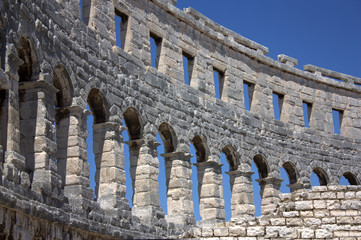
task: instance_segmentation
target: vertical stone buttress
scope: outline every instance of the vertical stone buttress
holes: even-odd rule
[[[253,172],[247,171],[234,170],[227,173],[230,177],[231,192],[232,192],[231,204],[232,218],[249,217],[253,217],[255,213],[254,198],[253,194],[252,179]]]
[[[159,219],[164,218],[164,214],[160,207],[159,186],[157,178],[159,173],[159,163],[157,149],[159,143],[156,142],[155,136],[147,135],[145,139],[132,140],[126,143],[129,143],[131,175],[134,193],[133,198],[133,204],[132,213],[146,223],[150,223]]]
[[[97,200],[101,207],[109,214],[114,214],[119,215],[120,211],[124,210],[129,211],[129,206],[128,201],[125,197],[126,191],[126,185],[125,187],[126,180],[124,168],[124,150],[122,133],[126,128],[117,122],[107,122],[93,125],[93,142],[94,146],[93,149],[95,156],[95,161],[97,170],[96,173],[96,188]]]
[[[9,88],[6,101],[7,101],[8,116],[7,125],[7,139],[5,156],[4,163],[4,174],[7,180],[11,181],[15,183],[20,184],[26,188],[30,188],[30,183],[29,174],[25,172],[25,157],[20,154],[20,129],[19,106],[19,98],[18,94],[19,90],[19,82],[18,68],[24,63],[19,57],[15,46],[11,44],[7,46],[6,61],[6,72],[8,75],[11,82],[11,87]]]
[[[280,201],[280,196],[281,194],[280,189],[281,183],[283,180],[279,178],[271,177],[265,177],[267,178],[262,178],[257,180],[259,183],[261,188],[260,193],[262,198],[261,203],[261,209],[262,215],[267,215],[273,213],[277,210],[277,205]]]
[[[78,207],[82,207],[85,200],[86,201],[92,201],[94,198],[93,190],[89,188],[90,181],[89,178],[89,165],[87,161],[87,148],[86,139],[88,135],[87,126],[87,117],[91,113],[80,106],[75,105],[68,108],[69,114],[69,129],[68,138],[69,138],[67,150],[62,157],[66,162],[65,172],[66,172],[64,187],[64,193],[72,204]]]
[[[221,164],[213,161],[208,161],[204,162],[196,163],[198,179],[199,203],[200,212],[202,220],[199,224],[204,225],[212,224],[219,221],[224,221],[225,217],[222,181],[222,177]]]
[[[191,156],[189,153],[177,152],[171,152],[162,154],[165,160],[166,181],[167,189],[167,207],[168,211],[167,220],[183,228],[185,227],[194,225],[195,221],[192,197],[192,183],[191,179],[192,171],[192,165],[190,161]]]
[[[55,158],[56,151],[54,117],[55,119],[54,106],[54,97],[57,90],[55,87],[44,81],[38,81],[34,82],[21,82],[19,88],[21,95],[21,104],[19,109],[21,113],[20,127],[22,136],[23,152],[26,158],[26,164],[29,171],[32,171],[32,189],[45,195],[58,194],[58,190],[60,190],[61,184],[59,175],[57,173],[57,168]]]

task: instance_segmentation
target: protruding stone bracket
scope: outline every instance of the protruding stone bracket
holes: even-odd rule
[[[296,59],[283,54],[281,54],[277,56],[279,62],[285,63],[287,65],[291,67],[293,67],[297,65],[298,65],[298,60]]]

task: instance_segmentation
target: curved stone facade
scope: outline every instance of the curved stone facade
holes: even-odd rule
[[[360,187],[335,187],[344,175],[352,185],[358,185],[361,178],[360,158],[361,154],[361,79],[306,64],[304,71],[294,68],[298,60],[281,54],[276,61],[266,56],[268,49],[213,22],[193,9],[179,10],[170,0],[101,0],[83,1],[83,21],[80,20],[80,0],[18,1],[3,0],[0,4],[0,38],[1,42],[0,99],[0,239],[95,239],[191,237],[331,238],[360,237]],[[161,135],[165,148],[168,216],[161,210],[158,189],[159,166],[156,133]],[[225,224],[225,218],[220,157],[222,152],[226,155],[230,168],[230,181],[232,192],[232,221]],[[201,220],[196,228],[193,210],[190,153],[191,143],[196,148]],[[91,113],[94,117],[93,130],[93,145],[96,167],[94,191],[90,186],[86,139],[88,135],[86,120]],[[254,218],[251,172],[252,160],[259,169],[262,200],[262,218]],[[124,144],[129,146],[130,173],[134,192],[131,210],[125,195]],[[285,196],[280,193],[280,167],[288,172],[292,194]],[[310,192],[310,178],[312,171],[318,175],[321,185],[329,185]],[[121,20],[121,47],[116,46],[115,17]],[[335,134],[332,114],[334,110],[339,114],[340,134]],[[278,97],[280,120],[274,119],[273,97]],[[304,125],[303,104],[309,107],[309,128]],[[325,209],[324,214],[335,220],[331,223],[323,222],[317,209]],[[152,66],[150,38],[157,47],[154,66]],[[243,90],[247,85],[250,109],[246,111]],[[215,94],[214,71],[219,75],[219,97]],[[187,58],[189,84],[185,84],[183,66]],[[277,230],[277,217],[285,228],[292,226],[292,230]],[[130,141],[124,142],[121,133],[127,129]],[[355,221],[355,226],[341,228],[350,220]],[[306,216],[318,218],[311,224]],[[326,228],[330,224],[336,225],[337,230]],[[302,226],[306,231],[299,231],[295,226]],[[307,201],[313,206],[303,208]],[[284,219],[292,215],[292,220]]]

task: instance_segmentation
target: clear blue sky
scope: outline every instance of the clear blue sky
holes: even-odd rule
[[[352,75],[361,78],[361,0],[304,0],[300,1],[288,0],[178,0],[177,7],[182,9],[190,6],[209,18],[229,29],[249,39],[259,43],[269,48],[269,57],[276,59],[278,54],[284,54],[298,59],[299,64],[298,68],[302,69],[303,65],[310,64]]]
[[[181,8],[192,7],[214,21],[240,34],[269,48],[269,57],[276,59],[278,54],[286,54],[299,60],[298,68],[302,69],[303,65],[310,64],[356,76],[361,78],[361,0],[348,0],[340,1],[330,0],[326,1],[316,0],[297,1],[287,0],[224,0],[221,5],[219,0],[178,0],[177,7]],[[159,156],[160,163],[159,188],[162,208],[167,212],[164,166],[164,160]],[[91,187],[94,188],[94,180],[95,166],[91,148],[92,142],[92,116],[88,120],[88,129],[90,133],[88,140],[88,161],[90,165],[91,177]],[[229,177],[223,173],[224,198],[226,203],[226,220],[230,219],[230,201],[231,195],[229,185]],[[259,184],[254,180],[259,178],[255,165],[253,163],[252,170],[256,173],[252,176],[253,182],[256,210],[256,215],[260,216]],[[193,166],[193,195],[196,219],[200,219],[198,206],[196,168]],[[127,197],[130,201],[132,195],[129,168],[128,150],[125,145],[127,184]],[[287,174],[281,168],[281,176],[284,180],[281,190],[285,192],[290,191],[286,185],[288,181]],[[223,153],[220,160],[224,165],[221,169],[226,172],[228,167]],[[314,173],[311,178],[312,185],[320,185]],[[163,143],[158,149],[159,154],[164,153]],[[190,146],[191,153],[195,156],[194,146]],[[124,140],[128,140],[127,132],[123,132]],[[340,184],[348,184],[343,178]],[[161,138],[157,136],[158,142],[162,143]],[[191,161],[196,162],[194,156]]]

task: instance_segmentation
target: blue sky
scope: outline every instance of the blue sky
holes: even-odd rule
[[[317,0],[296,1],[284,0],[224,0],[221,5],[219,0],[178,0],[177,7],[182,8],[191,6],[209,18],[241,35],[268,47],[270,52],[269,57],[276,59],[278,54],[285,54],[297,59],[299,63],[298,68],[302,69],[303,65],[310,64],[356,76],[361,78],[361,1],[357,0],[338,1],[332,0],[325,1]],[[167,212],[164,161],[159,155],[160,167],[159,182],[160,187],[161,205],[165,212]],[[91,149],[92,141],[92,115],[88,120],[88,129],[90,133],[88,139],[88,161],[90,165],[91,177],[91,187],[94,188],[94,179],[95,167]],[[226,214],[226,219],[230,220],[230,203],[231,195],[228,175],[223,174],[223,183]],[[252,170],[256,174],[252,175],[256,209],[256,216],[260,216],[260,205],[259,186],[255,179],[259,178],[256,166],[253,163]],[[198,204],[196,168],[194,165],[192,169],[193,192],[196,220],[200,219]],[[128,148],[125,144],[125,148],[127,183],[127,198],[131,201],[132,194],[129,170]],[[289,192],[287,173],[281,168],[281,176],[284,180],[281,188],[281,192]],[[223,153],[220,160],[224,164],[222,168],[223,173],[228,171],[228,164]],[[317,177],[314,173],[311,178],[312,185],[319,185]],[[164,153],[163,144],[158,149],[159,154]],[[124,141],[128,140],[127,131],[123,132]],[[192,155],[196,156],[194,147],[190,146]],[[279,118],[277,108],[274,117]],[[196,160],[194,156],[191,160],[194,164]],[[348,184],[343,179],[340,184]],[[158,134],[158,142],[162,142]],[[276,109],[278,104],[275,98]],[[245,108],[249,111],[249,105]],[[303,106],[306,112],[307,106]],[[119,25],[116,19],[116,25]]]
[[[310,64],[352,75],[361,78],[361,0],[304,0],[300,1],[290,0],[225,0],[221,1],[215,0],[178,0],[177,7],[182,9],[190,6],[209,18],[235,32],[249,39],[268,47],[270,52],[267,56],[277,60],[277,54],[284,54],[298,59],[298,68],[302,69],[303,65]]]

